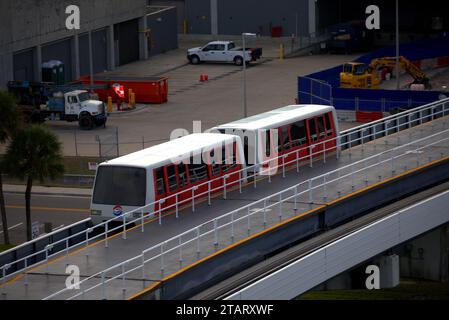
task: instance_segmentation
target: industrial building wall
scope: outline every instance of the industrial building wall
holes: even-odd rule
[[[298,25],[298,34],[304,35],[308,33],[308,13],[307,0],[282,0],[278,1],[264,0],[247,0],[243,1],[239,0],[218,0],[218,30],[219,34],[240,34],[243,32],[252,32],[267,36],[271,35],[271,27],[281,26],[283,30],[283,36],[289,36],[296,33],[296,25]]]
[[[147,16],[147,28],[150,29],[148,41],[149,41],[149,49],[148,47],[149,56],[165,52],[172,49],[176,49],[178,47],[177,28],[178,30],[177,21],[177,8],[173,7]]]
[[[65,24],[67,16],[65,12],[66,7],[73,4],[80,6],[81,28],[77,33],[82,34],[90,30],[102,29],[122,22],[140,18],[146,15],[147,0],[131,0],[127,1],[119,0],[19,0],[0,0],[0,87],[4,87],[9,80],[13,80],[15,74],[19,78],[32,73],[34,78],[28,80],[35,80],[39,78],[40,71],[37,65],[50,59],[60,60],[66,63],[66,74],[67,80],[71,80],[76,75],[74,58],[77,54],[74,49],[74,42],[75,31],[66,29]],[[104,43],[94,44],[94,59],[98,62],[97,71],[104,71],[108,53],[104,48]],[[24,56],[19,53],[25,50],[34,50],[35,54],[34,59],[33,73],[29,72],[29,56]],[[105,37],[105,32],[93,33],[93,38],[97,38],[101,43]],[[36,61],[39,57],[40,48],[42,48],[42,61]],[[66,41],[55,46],[55,43],[64,39],[71,39]],[[85,67],[80,60],[80,66],[83,71]],[[135,50],[139,52],[139,46]]]
[[[211,34],[211,9],[210,5],[212,0],[186,0],[186,17],[188,29],[188,33],[195,34]],[[230,0],[228,1],[234,1]]]
[[[165,6],[174,7],[176,8],[177,16],[177,32],[179,33],[183,33],[184,31],[185,10],[186,2],[183,0],[149,0],[149,4],[153,6]]]

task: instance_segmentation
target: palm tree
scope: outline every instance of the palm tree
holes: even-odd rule
[[[4,144],[8,142],[15,134],[19,126],[19,115],[15,100],[10,94],[4,91],[0,91],[0,144]],[[0,208],[2,220],[4,241],[5,244],[10,244],[7,220],[3,190],[3,184],[2,177],[3,169],[4,165],[2,164],[0,158]]]
[[[26,179],[26,191],[25,195],[26,209],[27,237],[28,241],[32,239],[31,232],[31,212],[30,208],[31,192],[34,180],[38,179],[42,182],[47,177],[54,179],[60,176],[64,173],[64,166],[61,151],[61,145],[56,136],[45,127],[38,125],[31,125],[18,132],[8,147],[4,160],[7,171],[11,176],[21,179]]]

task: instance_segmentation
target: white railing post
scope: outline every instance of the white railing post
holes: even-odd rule
[[[105,278],[105,273],[104,270],[101,274],[101,280],[102,292],[103,300],[106,300],[106,295]]]
[[[183,258],[182,253],[182,240],[180,235],[179,237],[179,258],[180,270],[182,267]]]
[[[145,226],[144,219],[144,212],[142,209],[141,214],[141,231],[143,234],[144,230],[144,224]]]
[[[199,259],[200,255],[200,231],[199,227],[196,228],[197,240],[197,259]]]
[[[242,191],[242,170],[240,170],[239,173],[239,192],[241,195]],[[246,168],[245,169],[246,171]]]
[[[234,241],[234,235],[235,237],[234,232],[234,211],[232,211],[231,214],[231,240],[233,244]]]
[[[192,212],[195,212],[195,187],[193,187],[191,191],[192,203]]]
[[[312,156],[313,156],[312,152],[314,145],[313,146],[309,146],[309,158],[310,162],[309,164],[310,168],[313,168],[313,161]]]
[[[217,219],[214,219],[214,246],[217,247],[218,245],[218,232],[217,223]]]
[[[285,178],[285,167],[286,155],[283,155],[282,158],[283,165],[282,166],[282,177]]]
[[[211,203],[211,181],[208,181],[208,204],[210,207]]]
[[[160,253],[161,259],[161,275],[163,278],[164,272],[164,248],[165,242],[162,242],[160,247],[161,249],[161,255]]]
[[[327,200],[327,183],[326,174],[324,174],[323,181],[324,179],[323,186],[323,199],[325,203]]]
[[[122,238],[126,240],[127,239],[126,226],[126,218],[125,214],[122,214],[123,231],[123,235]]]
[[[142,255],[141,253],[142,259],[141,257],[142,265],[142,279],[144,282],[145,283],[146,276],[145,269],[145,251],[142,251]]]
[[[108,222],[105,222],[105,247],[108,248]]]
[[[126,292],[126,278],[125,267],[125,263],[123,263],[122,266],[122,290],[124,296]]]
[[[247,229],[248,237],[251,233],[250,217],[251,216],[250,212],[250,208],[248,205],[247,210]]]
[[[295,190],[294,201],[294,211],[297,211],[297,195],[298,191],[297,188],[297,184],[294,189]]]
[[[263,216],[264,230],[266,227],[267,222],[266,215],[266,199],[264,199]]]
[[[309,202],[311,206],[313,202],[312,193],[312,179],[310,179],[308,180],[309,196]]]
[[[27,286],[28,284],[28,272],[27,274],[28,262],[26,257],[24,260],[24,271],[25,275],[24,280],[24,285]]]
[[[177,220],[179,217],[179,196],[180,195],[176,194],[175,199],[175,214]]]
[[[326,163],[326,146],[325,142],[322,143],[323,147],[322,145],[323,151],[323,163]]]
[[[159,222],[159,225],[162,225],[162,206],[165,202],[165,199],[163,199],[159,201],[159,209],[158,207],[159,214],[158,218]]]
[[[299,150],[297,150],[296,153],[296,168],[298,174],[299,172]]]
[[[279,196],[279,220],[282,221],[282,193],[280,193]]]
[[[226,186],[227,175],[226,175],[224,176],[223,177],[223,199],[227,200],[226,199],[227,195],[226,191],[227,193],[227,184]]]

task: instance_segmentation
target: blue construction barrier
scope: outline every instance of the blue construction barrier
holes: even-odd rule
[[[345,89],[339,88],[340,84],[339,76],[342,69],[342,65],[317,72],[304,77],[298,77],[298,97],[299,103],[316,103],[328,105],[332,104],[338,109],[349,110],[387,112],[394,108],[410,108],[429,103],[439,99],[443,95],[447,95],[447,93],[436,91],[384,90],[362,89]],[[400,54],[413,61],[445,56],[449,56],[449,36],[445,35],[442,37],[420,40],[400,45]],[[360,62],[369,63],[375,58],[389,56],[395,56],[395,46],[384,47],[359,57],[356,61]]]

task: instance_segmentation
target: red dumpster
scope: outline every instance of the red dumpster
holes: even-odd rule
[[[356,120],[357,122],[366,123],[370,122],[383,118],[383,113],[381,112],[373,112],[361,111],[357,111],[356,114]]]
[[[271,33],[271,37],[282,37],[283,31],[282,26],[274,26],[276,27],[272,27]]]
[[[161,104],[168,101],[168,78],[164,77],[118,77],[113,76],[109,77],[103,76],[94,76],[94,84],[107,84],[107,89],[93,89],[98,95],[100,100],[107,102],[108,95],[112,97],[113,101],[116,101],[117,97],[112,86],[115,84],[119,84],[124,87],[125,95],[125,101],[129,102],[128,92],[130,88],[135,94],[136,103],[148,103]],[[85,85],[90,85],[90,76],[80,77],[80,81]]]

